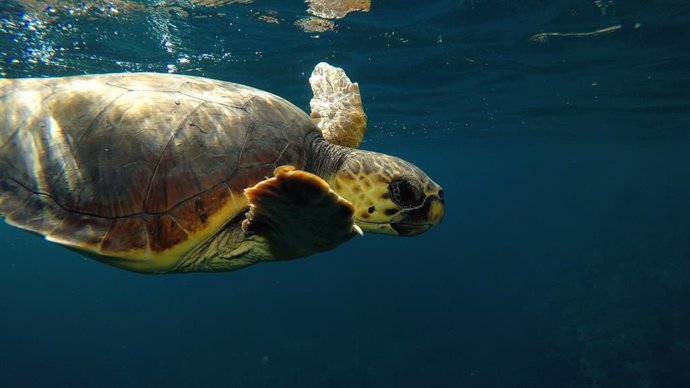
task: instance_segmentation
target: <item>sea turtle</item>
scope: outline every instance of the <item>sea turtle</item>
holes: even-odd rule
[[[321,62],[310,77],[314,94],[311,117],[282,98],[247,86],[193,76],[147,73],[104,74],[54,78],[0,79],[0,212],[9,224],[43,235],[47,239],[106,263],[129,270],[147,273],[235,270],[257,262],[297,258],[334,248],[363,230],[405,236],[419,234],[442,220],[444,209],[443,190],[418,168],[393,156],[355,149],[364,135],[366,117],[362,111],[358,85],[352,84],[342,70]]]

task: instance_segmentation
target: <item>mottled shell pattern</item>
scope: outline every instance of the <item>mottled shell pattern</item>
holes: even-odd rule
[[[243,190],[272,175],[276,167],[288,164],[300,169],[306,165],[308,135],[320,131],[305,113],[280,97],[242,85],[190,76],[138,73],[40,79],[0,80],[0,212],[10,224],[44,235],[50,240],[90,253],[124,261],[129,269],[167,269],[186,251],[215,233],[228,221],[244,210],[247,205]]]

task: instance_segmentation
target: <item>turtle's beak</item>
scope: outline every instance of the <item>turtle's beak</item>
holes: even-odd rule
[[[412,236],[420,234],[430,229],[433,225],[442,223],[445,208],[443,191],[439,186],[439,190],[434,194],[427,196],[423,204],[419,207],[402,211],[398,217],[389,225],[401,236]]]

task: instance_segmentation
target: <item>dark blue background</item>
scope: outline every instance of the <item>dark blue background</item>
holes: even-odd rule
[[[363,147],[400,156],[421,167],[446,189],[447,211],[444,223],[418,238],[395,238],[369,234],[328,253],[286,263],[264,264],[234,273],[147,276],[125,272],[85,259],[24,232],[0,224],[0,386],[433,387],[678,387],[690,385],[690,102],[689,4],[684,1],[516,1],[500,0],[401,2],[373,0],[371,12],[350,14],[331,32],[307,34],[292,24],[306,14],[303,2],[260,1],[217,8],[182,7],[187,14],[162,7],[131,9],[106,17],[98,9],[70,16],[65,11],[22,14],[16,1],[0,5],[0,71],[7,77],[45,76],[120,71],[167,71],[170,63],[180,72],[245,83],[276,93],[307,109],[310,95],[307,79],[315,63],[324,60],[341,67],[361,86],[370,129]],[[544,32],[586,32],[621,24],[620,31],[591,36],[552,36],[547,42],[532,42],[529,36]],[[263,23],[256,16],[277,10],[278,25]]]

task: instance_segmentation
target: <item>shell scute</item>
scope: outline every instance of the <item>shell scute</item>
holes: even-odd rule
[[[111,226],[113,220],[109,219],[70,212],[66,212],[62,220],[46,237],[49,241],[58,242],[69,246],[76,247],[86,246],[93,247],[98,247]]]
[[[170,214],[183,229],[192,235],[201,232],[208,227],[210,223],[214,221],[213,216],[222,211],[222,209],[228,206],[236,206],[233,200],[233,195],[225,184],[223,184],[215,188],[207,191],[177,206],[169,212]]]
[[[170,215],[166,214],[165,215],[157,216],[145,217],[144,221],[147,233],[149,237],[149,248],[154,252],[164,252],[188,240],[188,234],[180,227]]]
[[[203,103],[181,121],[173,137],[169,140],[158,161],[149,188],[144,208],[148,212],[163,212],[209,188],[228,180],[235,172],[245,138],[244,134],[252,121],[242,110],[207,103]]]
[[[9,224],[16,226],[20,226],[33,232],[45,235],[57,227],[66,215],[66,211],[57,205],[44,195],[32,194],[20,207],[6,215],[6,219]]]
[[[142,217],[131,217],[114,220],[108,230],[101,242],[99,249],[102,254],[109,255],[117,255],[117,254],[147,250],[148,246],[148,241],[147,232],[144,221]]]

